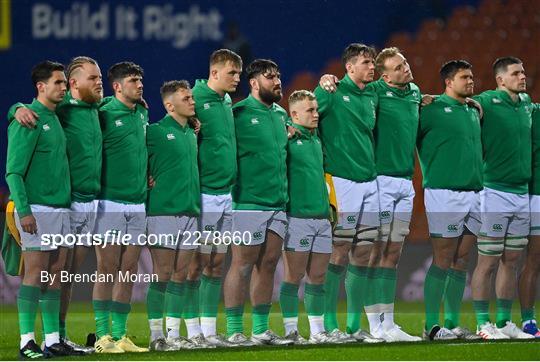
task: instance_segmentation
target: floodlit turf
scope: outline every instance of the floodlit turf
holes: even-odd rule
[[[85,357],[77,357],[77,361],[83,359],[92,360],[540,360],[540,342],[527,342],[503,341],[496,342],[410,343],[367,345],[359,344],[334,346],[336,345],[291,347],[263,347],[236,349],[221,349],[171,352],[113,355],[101,355],[97,354]],[[19,340],[16,307],[2,305],[0,312],[0,360],[17,359]],[[80,343],[84,341],[87,333],[94,330],[93,314],[90,303],[73,303],[68,319],[68,334],[75,341]],[[398,312],[396,320],[406,331],[412,334],[421,335],[424,317],[422,303],[397,303],[396,308]],[[132,336],[135,343],[142,346],[148,345],[149,332],[144,304],[135,304],[128,323],[128,334]],[[284,334],[278,305],[274,305],[270,319],[271,327],[279,334]],[[464,303],[462,320],[466,326],[472,329],[474,324],[474,316],[470,303]],[[307,337],[308,324],[306,315],[301,312],[300,323],[300,332]],[[339,316],[340,326],[345,327],[345,305],[341,303]],[[218,319],[218,331],[225,332],[225,318],[221,312]],[[251,320],[249,316],[249,307],[246,307],[245,330],[250,332]],[[519,319],[518,306],[516,302],[513,318],[516,323]],[[363,327],[367,327],[367,322],[363,320]],[[40,332],[36,337],[41,340]]]

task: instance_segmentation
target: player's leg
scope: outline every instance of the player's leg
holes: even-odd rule
[[[209,255],[209,260],[202,273],[200,293],[201,293],[201,328],[205,337],[213,344],[217,346],[223,346],[224,340],[217,334],[217,319],[219,304],[222,292],[221,291],[224,265],[228,247],[226,245],[215,247],[217,250]]]

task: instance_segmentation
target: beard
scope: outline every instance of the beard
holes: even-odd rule
[[[100,101],[103,97],[101,93],[96,93],[91,90],[92,89],[86,88],[80,88],[79,91],[80,96],[82,101],[86,102],[87,103],[96,103]]]
[[[270,105],[279,102],[282,98],[282,96],[281,89],[278,94],[271,90],[264,88],[261,87],[259,90],[259,95],[262,101],[267,104]]]

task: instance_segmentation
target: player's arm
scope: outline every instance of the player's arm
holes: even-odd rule
[[[319,85],[315,90],[314,93],[316,97],[318,106],[318,112],[320,116],[320,120],[325,116],[330,108],[331,108],[333,100],[333,94],[329,93],[321,88]]]
[[[147,127],[146,141],[148,157],[147,170],[147,182],[148,190],[152,189],[155,185],[155,180],[152,173],[151,166],[153,164],[153,160],[156,156],[156,152],[155,148],[156,144],[156,137],[157,125],[151,125]]]
[[[10,107],[8,111],[8,124],[15,120],[25,127],[30,128],[34,128],[37,122],[38,116],[35,112],[28,108],[25,104],[18,102]]]
[[[37,230],[37,226],[28,201],[24,178],[28,169],[31,159],[36,147],[40,132],[39,128],[26,128],[17,123],[12,123],[8,129],[8,144],[6,170],[6,180],[20,220],[23,231],[34,234]],[[47,183],[47,180],[42,181]]]

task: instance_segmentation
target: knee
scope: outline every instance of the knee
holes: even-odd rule
[[[349,260],[348,254],[352,244],[347,242],[339,241],[341,242],[334,242],[331,259],[332,264],[342,265],[343,266],[347,264]]]
[[[308,282],[311,284],[323,284],[325,280],[325,276],[326,272],[324,269],[323,271],[311,272],[308,275]]]
[[[285,277],[284,280],[289,283],[299,285],[301,281],[305,274],[305,273],[302,272],[292,273],[289,271]]]
[[[384,254],[382,258],[381,264],[384,264],[381,266],[388,267],[396,267],[399,261],[401,254],[401,245],[398,246],[400,247],[396,248],[389,247],[385,253]]]
[[[468,255],[458,257],[453,263],[451,267],[457,270],[463,271],[467,271],[467,268],[469,259]]]
[[[270,272],[274,272],[278,262],[280,258],[280,254],[276,255],[265,256],[261,264],[261,268],[266,270]]]

